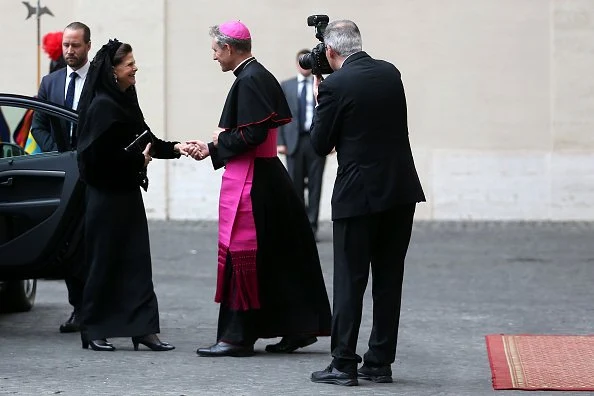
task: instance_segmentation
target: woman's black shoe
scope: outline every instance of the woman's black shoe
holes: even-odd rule
[[[134,350],[137,351],[139,344],[142,344],[154,351],[169,351],[175,349],[175,347],[165,342],[161,342],[155,334],[150,334],[152,335],[148,335],[140,337],[132,337],[132,341],[134,346]]]
[[[84,332],[81,332],[81,337],[82,349],[88,349],[89,345],[93,351],[115,351],[115,347],[105,339],[89,340]]]

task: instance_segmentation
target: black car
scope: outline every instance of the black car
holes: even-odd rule
[[[36,292],[36,278],[61,278],[68,263],[82,254],[82,228],[84,189],[79,177],[75,151],[58,142],[59,151],[28,155],[17,145],[5,143],[1,144],[0,171],[0,311],[27,311],[33,306]],[[14,132],[10,125],[21,125],[26,112],[42,112],[50,115],[51,123],[77,123],[77,114],[69,109],[31,97],[0,93],[0,109],[10,132]]]

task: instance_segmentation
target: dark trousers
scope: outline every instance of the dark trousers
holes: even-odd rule
[[[68,292],[68,300],[74,311],[76,315],[80,315],[81,311],[81,307],[84,287],[84,281],[74,276],[67,274],[65,277],[65,281]]]
[[[356,347],[362,315],[364,293],[368,282],[370,263],[372,274],[373,324],[368,344],[369,348],[363,359],[367,365],[376,366],[388,365],[394,362],[397,342],[399,322],[404,263],[411,235],[414,214],[416,203],[399,205],[389,210],[373,214],[335,220],[333,224],[334,248],[333,309],[331,345],[334,366],[341,371],[354,372],[361,359],[356,353]]]
[[[317,232],[318,224],[320,201],[322,186],[322,181],[325,164],[326,159],[316,153],[311,144],[309,133],[302,133],[299,138],[298,146],[294,154],[287,157],[287,170],[292,180],[300,198],[305,204],[304,191],[306,187],[305,179],[307,178],[308,201],[306,206],[306,210],[310,224],[314,232]]]
[[[81,229],[77,231],[77,235],[82,239],[79,242],[79,247],[72,258],[69,262],[69,266],[65,268],[64,280],[68,291],[68,300],[74,311],[78,316],[81,312],[83,293],[88,271],[85,261],[84,240],[82,240],[83,236],[83,231],[82,227],[84,222],[81,222]]]

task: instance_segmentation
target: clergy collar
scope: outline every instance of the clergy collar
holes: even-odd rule
[[[242,61],[233,71],[234,75],[237,76],[238,76],[241,71],[250,63],[255,60],[255,57],[251,56]]]

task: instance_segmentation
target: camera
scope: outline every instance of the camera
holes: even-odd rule
[[[300,67],[307,70],[311,69],[314,75],[330,74],[334,71],[330,66],[325,54],[325,45],[323,39],[324,32],[329,22],[329,17],[326,15],[312,15],[307,18],[307,26],[314,26],[316,30],[316,36],[321,42],[311,50],[311,52],[301,55],[298,61]]]

